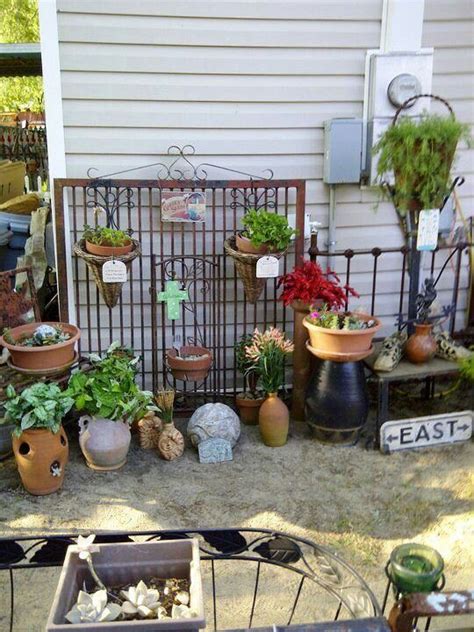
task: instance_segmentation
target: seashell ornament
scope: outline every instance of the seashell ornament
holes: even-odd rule
[[[163,421],[152,411],[150,411],[145,414],[143,418],[138,421],[139,437],[140,446],[144,449],[152,449],[157,447],[159,436],[163,426]]]

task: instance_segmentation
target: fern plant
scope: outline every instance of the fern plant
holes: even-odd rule
[[[392,171],[395,177],[394,202],[398,211],[404,214],[409,210],[440,208],[444,198],[449,193],[450,173],[457,145],[462,137],[470,145],[469,127],[453,118],[425,114],[418,120],[406,117],[402,118],[396,125],[392,125],[387,129],[373,148],[373,155],[379,155],[377,167],[378,182],[382,183],[387,177]]]

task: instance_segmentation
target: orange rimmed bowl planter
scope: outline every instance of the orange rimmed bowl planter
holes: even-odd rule
[[[191,345],[181,347],[179,357],[175,348],[167,350],[166,355],[167,364],[174,378],[185,381],[201,381],[206,379],[213,361],[213,357],[210,351],[206,347]]]
[[[307,344],[308,350],[314,355],[322,359],[340,362],[351,362],[360,360],[368,356],[372,351],[372,340],[381,327],[381,322],[376,318],[372,316],[364,314],[357,314],[357,318],[366,321],[375,320],[375,325],[367,329],[357,330],[347,330],[331,329],[320,327],[311,323],[305,318],[302,324],[307,328],[310,339]]]
[[[241,252],[258,255],[265,255],[272,251],[264,244],[258,247],[254,246],[249,238],[245,237],[242,233],[236,233],[236,245],[237,249]]]
[[[134,246],[133,240],[132,242],[131,238],[129,242],[123,246],[117,246],[97,245],[85,240],[85,248],[88,253],[98,256],[111,257],[121,256],[127,254],[131,252]]]
[[[65,369],[72,365],[75,360],[75,346],[80,337],[80,330],[74,325],[66,323],[50,322],[39,323],[35,322],[19,326],[10,330],[9,335],[16,341],[20,341],[31,336],[40,325],[60,326],[62,330],[70,335],[70,339],[57,344],[34,347],[29,347],[11,344],[6,341],[3,336],[0,336],[0,346],[6,347],[10,353],[11,357],[11,366],[20,370],[38,372],[44,371],[46,373],[56,370]]]

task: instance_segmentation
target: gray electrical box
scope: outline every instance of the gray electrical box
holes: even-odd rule
[[[364,169],[365,160],[363,156],[363,120],[354,118],[336,118],[324,122],[324,142],[325,146],[323,179],[325,183],[331,184],[346,183],[360,183],[361,173]]]

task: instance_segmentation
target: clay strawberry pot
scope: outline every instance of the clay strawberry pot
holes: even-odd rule
[[[119,256],[127,254],[131,252],[133,248],[133,244],[132,240],[127,244],[123,246],[107,246],[94,244],[86,240],[85,243],[85,248],[88,253],[98,256],[110,257]]]
[[[280,447],[286,445],[289,427],[289,411],[285,403],[279,398],[277,393],[269,393],[262,405],[259,412],[259,423],[260,433],[264,444],[270,447]]]
[[[130,427],[126,422],[100,418],[96,418],[86,415],[80,418],[78,422],[80,430],[79,435],[79,443],[88,466],[92,469],[102,471],[110,471],[118,469],[126,463],[128,453],[131,439]]]
[[[61,573],[46,627],[46,632],[125,632],[129,630],[140,632],[152,631],[175,632],[197,632],[206,626],[204,611],[198,539],[179,539],[177,540],[97,544],[98,551],[92,553],[95,570],[106,586],[137,584],[142,579],[146,584],[152,577],[186,579],[190,580],[190,607],[198,616],[186,619],[160,620],[156,619],[120,620],[109,622],[85,623],[71,624],[66,621],[66,615],[76,602],[77,596],[84,583],[91,588],[93,584],[86,561],[79,558],[79,548],[74,545],[68,547]]]
[[[169,349],[166,353],[167,364],[174,378],[185,381],[201,381],[206,379],[213,361],[212,353],[203,346],[190,345],[181,347],[179,357],[176,349]]]
[[[13,436],[13,449],[18,469],[23,485],[28,492],[34,495],[45,495],[53,493],[60,489],[63,483],[65,470],[69,454],[68,441],[62,425],[58,433],[53,433],[47,429],[33,429],[25,430],[19,437]]]
[[[248,393],[241,393],[236,395],[236,405],[239,411],[239,415],[242,422],[247,425],[256,425],[258,424],[260,408],[264,401],[264,397],[256,397]]]
[[[430,361],[435,355],[437,348],[437,344],[432,332],[433,325],[429,323],[423,324],[415,324],[415,333],[410,336],[405,346],[405,354],[409,361],[416,364],[420,364]]]
[[[72,324],[51,322],[41,323],[34,322],[19,326],[10,330],[9,335],[16,341],[30,337],[40,325],[60,326],[62,330],[70,335],[69,340],[57,344],[33,347],[29,347],[13,344],[6,342],[4,337],[0,335],[0,346],[4,346],[9,350],[11,357],[11,366],[20,370],[36,372],[40,373],[44,371],[46,373],[56,370],[65,369],[72,365],[75,359],[75,346],[80,337],[80,330]]]
[[[361,314],[357,314],[358,319],[366,321],[375,320],[375,325],[367,329],[355,330],[347,330],[331,329],[318,326],[310,322],[306,319],[303,320],[303,325],[308,329],[310,340],[307,346],[309,351],[321,359],[342,362],[358,361],[371,354],[372,348],[372,340],[381,327],[381,322],[372,316]]]

